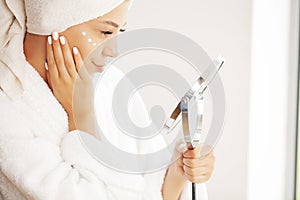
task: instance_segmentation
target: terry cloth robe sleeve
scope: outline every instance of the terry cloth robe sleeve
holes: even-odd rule
[[[32,136],[28,130],[16,130],[17,128],[11,128],[9,130],[1,124],[1,143],[0,147],[1,157],[1,170],[5,175],[23,194],[26,198],[33,199],[83,199],[89,198],[90,199],[108,199],[109,191],[106,190],[105,183],[90,170],[83,168],[75,163],[68,163],[61,155],[61,151],[60,147],[48,141],[44,138]],[[22,136],[17,136],[15,131],[24,135]],[[75,133],[70,133],[70,136],[74,137]],[[80,145],[73,142],[74,147]]]

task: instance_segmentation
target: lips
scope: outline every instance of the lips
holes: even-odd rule
[[[104,68],[105,64],[102,65],[96,64],[93,60],[92,63],[95,67],[96,71],[101,72],[105,69]]]
[[[92,62],[96,67],[103,68],[105,64],[101,65],[97,64],[93,61]]]

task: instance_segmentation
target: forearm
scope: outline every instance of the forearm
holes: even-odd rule
[[[71,114],[67,116],[69,117],[68,118],[69,130],[70,131],[76,130],[76,127],[74,119],[72,114]]]
[[[69,125],[69,131],[70,131],[78,129],[79,130],[84,131],[92,135],[98,139],[100,139],[96,132],[96,120],[94,115],[93,114],[89,114],[82,116],[81,116],[75,121],[73,114],[69,114],[69,119],[68,117]]]
[[[162,189],[163,199],[166,200],[177,200],[179,197],[187,181],[181,176],[177,173],[174,167],[174,165],[171,165],[168,169],[166,174]]]

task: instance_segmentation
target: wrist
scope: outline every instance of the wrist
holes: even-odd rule
[[[98,139],[100,139],[97,133],[96,128],[96,119],[94,113],[90,112],[83,115],[78,115],[74,116],[73,114],[70,114],[69,121],[69,131],[76,130],[84,131],[85,132],[93,136]],[[75,120],[76,118],[76,122]]]
[[[169,173],[171,173],[174,178],[175,179],[179,182],[177,183],[181,183],[181,184],[186,182],[187,181],[184,175],[185,174],[182,174],[179,168],[180,166],[177,165],[179,164],[173,163],[174,164],[170,165],[169,169]]]
[[[163,199],[166,200],[173,199],[171,200],[177,199],[179,198],[182,191],[187,181],[184,177],[185,176],[181,175],[177,169],[176,170],[177,166],[176,164],[171,164],[173,165],[170,165],[166,173],[162,190]]]
[[[73,116],[73,114],[69,114],[68,112],[68,117],[69,131],[76,130],[76,127],[75,122]]]

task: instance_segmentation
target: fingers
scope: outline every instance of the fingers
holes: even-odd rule
[[[73,47],[73,55],[74,59],[77,72],[79,72],[81,67],[83,64],[83,62],[79,53],[79,51],[77,47]]]
[[[82,80],[87,80],[89,79],[89,75],[85,67],[84,68],[84,64],[81,56],[79,51],[77,47],[73,47],[73,55],[75,62],[76,69],[79,76]]]
[[[182,155],[182,166],[179,166],[180,162],[181,161],[177,161],[178,167],[178,168],[182,168],[184,176],[186,177],[186,179],[194,183],[201,183],[206,181],[211,177],[214,167],[215,161],[215,157],[212,151],[208,154],[202,157],[197,156],[198,149],[194,149],[192,150],[186,150]]]
[[[72,54],[70,50],[70,48],[67,40],[64,36],[60,36],[59,38],[62,54],[64,59],[64,63],[66,67],[65,67],[70,77],[75,77],[77,72],[75,66],[75,65]]]
[[[58,73],[55,62],[54,57],[54,55],[52,49],[52,40],[51,36],[48,36],[48,40],[46,49],[47,51],[47,58],[46,56],[47,61],[48,71],[51,75],[53,78],[57,78],[58,77]]]
[[[211,162],[206,162],[202,163],[200,159],[185,159],[187,160],[183,161],[184,164],[182,168],[184,172],[185,173],[183,173],[187,180],[188,180],[194,183],[201,183],[207,181],[211,177],[214,167],[214,160],[209,161]],[[192,161],[188,163],[190,165],[185,164],[188,162],[185,161]]]
[[[215,158],[213,154],[208,154],[207,156],[200,158],[189,158],[183,157],[183,164],[188,166],[191,167],[199,167],[209,165],[213,165],[215,161]]]
[[[179,141],[176,145],[176,149],[178,153],[182,153],[186,151],[187,149],[187,147],[184,141]]]
[[[201,147],[199,144],[197,147],[191,150],[188,150],[183,153],[184,158],[185,157],[192,158],[200,158],[200,155]]]
[[[184,175],[187,179],[193,183],[202,183],[208,181],[210,177],[209,175],[193,176],[190,175],[186,173]]]
[[[52,35],[52,47],[54,58],[56,65],[59,77],[64,77],[68,76],[68,74],[67,70],[65,66],[65,63],[63,54],[60,43],[58,39],[59,37],[57,32],[54,32]]]
[[[176,169],[179,173],[180,174],[184,176],[184,172],[185,174],[183,167],[184,166],[177,166],[177,169]]]
[[[183,167],[185,173],[189,174],[191,176],[198,176],[207,174],[211,171],[209,167],[202,167],[192,168],[185,165]]]
[[[183,156],[181,155],[176,161],[176,163],[177,165],[182,167],[184,165],[183,160]]]
[[[54,32],[52,35],[48,37],[47,50],[47,63],[49,68],[47,71],[48,75],[47,75],[49,82],[51,79],[55,82],[59,78],[67,82],[71,80],[75,80],[77,78],[77,74],[83,79],[89,77],[89,75],[86,69],[82,67],[83,65],[83,61],[79,51],[77,47],[73,47],[71,51],[69,44],[65,36],[59,36],[57,32]]]

